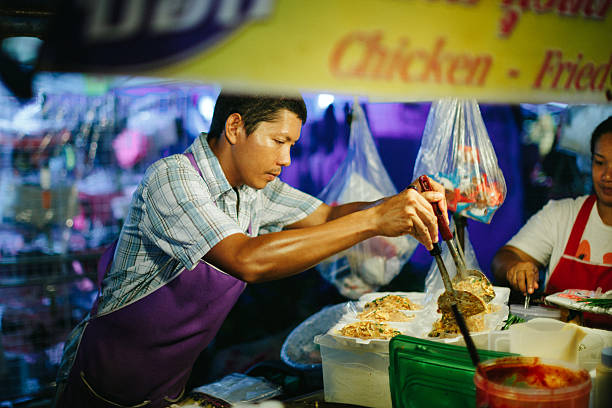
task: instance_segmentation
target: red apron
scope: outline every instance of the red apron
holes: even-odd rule
[[[584,202],[576,218],[565,249],[563,254],[551,275],[546,286],[546,292],[550,294],[560,292],[567,289],[575,289],[596,290],[599,286],[604,292],[612,288],[612,267],[593,263],[588,261],[581,260],[576,258],[576,254],[585,228],[593,207],[596,201],[595,195],[591,195]],[[589,314],[590,317],[595,317],[599,321],[601,317]],[[612,319],[606,318],[608,324],[612,324]],[[587,314],[585,314],[585,319],[587,319]]]

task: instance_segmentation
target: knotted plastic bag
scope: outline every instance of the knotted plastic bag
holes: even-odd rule
[[[388,283],[399,273],[405,261],[412,255],[418,243],[415,239],[409,236],[393,237],[373,237],[358,244],[321,262],[317,267],[323,277],[336,286],[341,294],[355,300],[365,293],[371,292]],[[387,196],[394,195],[397,191],[383,165],[370,132],[364,113],[358,103],[353,108],[348,151],[347,156],[328,184],[319,195],[320,199],[332,206],[357,201],[374,201]]]
[[[460,215],[486,223],[490,222],[495,212],[503,202],[506,196],[506,186],[504,177],[498,164],[497,158],[481,115],[477,102],[473,100],[463,100],[452,98],[446,98],[433,103],[428,116],[419,152],[416,160],[413,179],[423,174],[427,174],[445,187],[447,203],[450,210]]]
[[[506,194],[506,185],[476,100],[463,100],[452,98],[447,98],[432,103],[414,168],[415,178],[425,173],[445,187],[448,207],[458,217],[465,217],[486,223],[490,222],[495,212],[504,201]],[[425,281],[425,292],[432,295],[444,290],[442,279],[436,262],[432,262]],[[467,269],[480,269],[466,229],[464,230],[464,251]],[[441,242],[443,260],[451,279],[456,275],[457,270],[447,245]],[[454,217],[451,217],[451,230],[454,230]]]

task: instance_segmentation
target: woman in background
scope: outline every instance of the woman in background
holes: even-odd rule
[[[591,141],[593,194],[572,199],[551,200],[525,224],[517,234],[495,254],[492,264],[492,269],[497,282],[525,294],[532,294],[539,286],[539,271],[545,268],[545,293],[554,293],[569,289],[580,289],[595,290],[600,287],[604,292],[612,289],[612,115],[596,127],[592,134]]]

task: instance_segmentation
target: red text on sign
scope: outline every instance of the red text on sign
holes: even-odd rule
[[[340,39],[333,48],[330,55],[329,66],[333,75],[340,78],[354,78],[392,81],[398,78],[404,82],[425,82],[440,84],[445,83],[453,85],[481,86],[485,84],[493,59],[490,54],[475,54],[468,52],[452,52],[446,49],[447,41],[445,37],[437,37],[430,48],[411,47],[410,39],[403,37],[390,44],[385,42],[382,31],[371,32],[352,32]]]

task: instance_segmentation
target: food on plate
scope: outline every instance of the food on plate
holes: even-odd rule
[[[415,315],[408,315],[399,310],[384,309],[374,308],[371,307],[358,314],[358,318],[361,320],[388,321],[405,322],[414,319]]]
[[[496,312],[502,307],[494,304],[487,304],[484,299],[471,291],[482,287],[478,284],[479,278],[474,279],[467,279],[454,285],[458,299],[456,300],[460,313],[464,316],[469,332],[479,332],[485,329],[484,317],[486,314]],[[451,305],[455,298],[447,292],[443,292],[438,299],[438,311],[442,314],[441,318],[435,321],[431,330],[428,334],[429,337],[446,338],[455,337],[461,334],[453,313],[451,307]],[[485,294],[481,290],[480,294]]]
[[[365,339],[389,339],[401,333],[386,324],[367,321],[358,321],[360,322],[351,323],[346,325],[340,330],[340,334],[344,336]]]
[[[452,314],[443,314],[442,317],[434,322],[432,330],[428,333],[428,337],[445,338],[455,337],[461,334],[457,322]],[[470,332],[479,332],[484,330],[484,313],[479,313],[479,314],[471,316],[465,318],[466,324]]]
[[[392,294],[387,295],[383,296],[366,303],[364,306],[364,310],[375,308],[381,310],[417,310],[423,307],[411,301],[406,297],[401,296]]]
[[[487,287],[484,285],[480,285],[480,279],[473,277],[468,278],[453,285],[457,291],[457,305],[461,313],[470,332],[479,332],[485,330],[484,318],[485,314],[496,312],[502,306],[486,303],[482,296],[487,292],[479,289]],[[427,336],[431,337],[446,338],[455,337],[461,334],[451,307],[454,297],[447,292],[443,292],[438,299],[438,310],[443,316],[434,322],[432,329]],[[473,292],[480,292],[480,296]]]
[[[486,301],[489,300],[489,301],[495,297],[495,292],[491,285],[485,280],[476,276],[469,276],[469,277],[453,283],[453,287],[457,290],[467,291]]]
[[[451,307],[452,303],[457,303],[458,309],[464,317],[475,315],[486,311],[486,302],[481,298],[469,292],[465,291],[457,290],[454,295],[446,291],[440,295],[437,302],[438,306],[438,311],[442,314],[452,315],[452,311]]]

